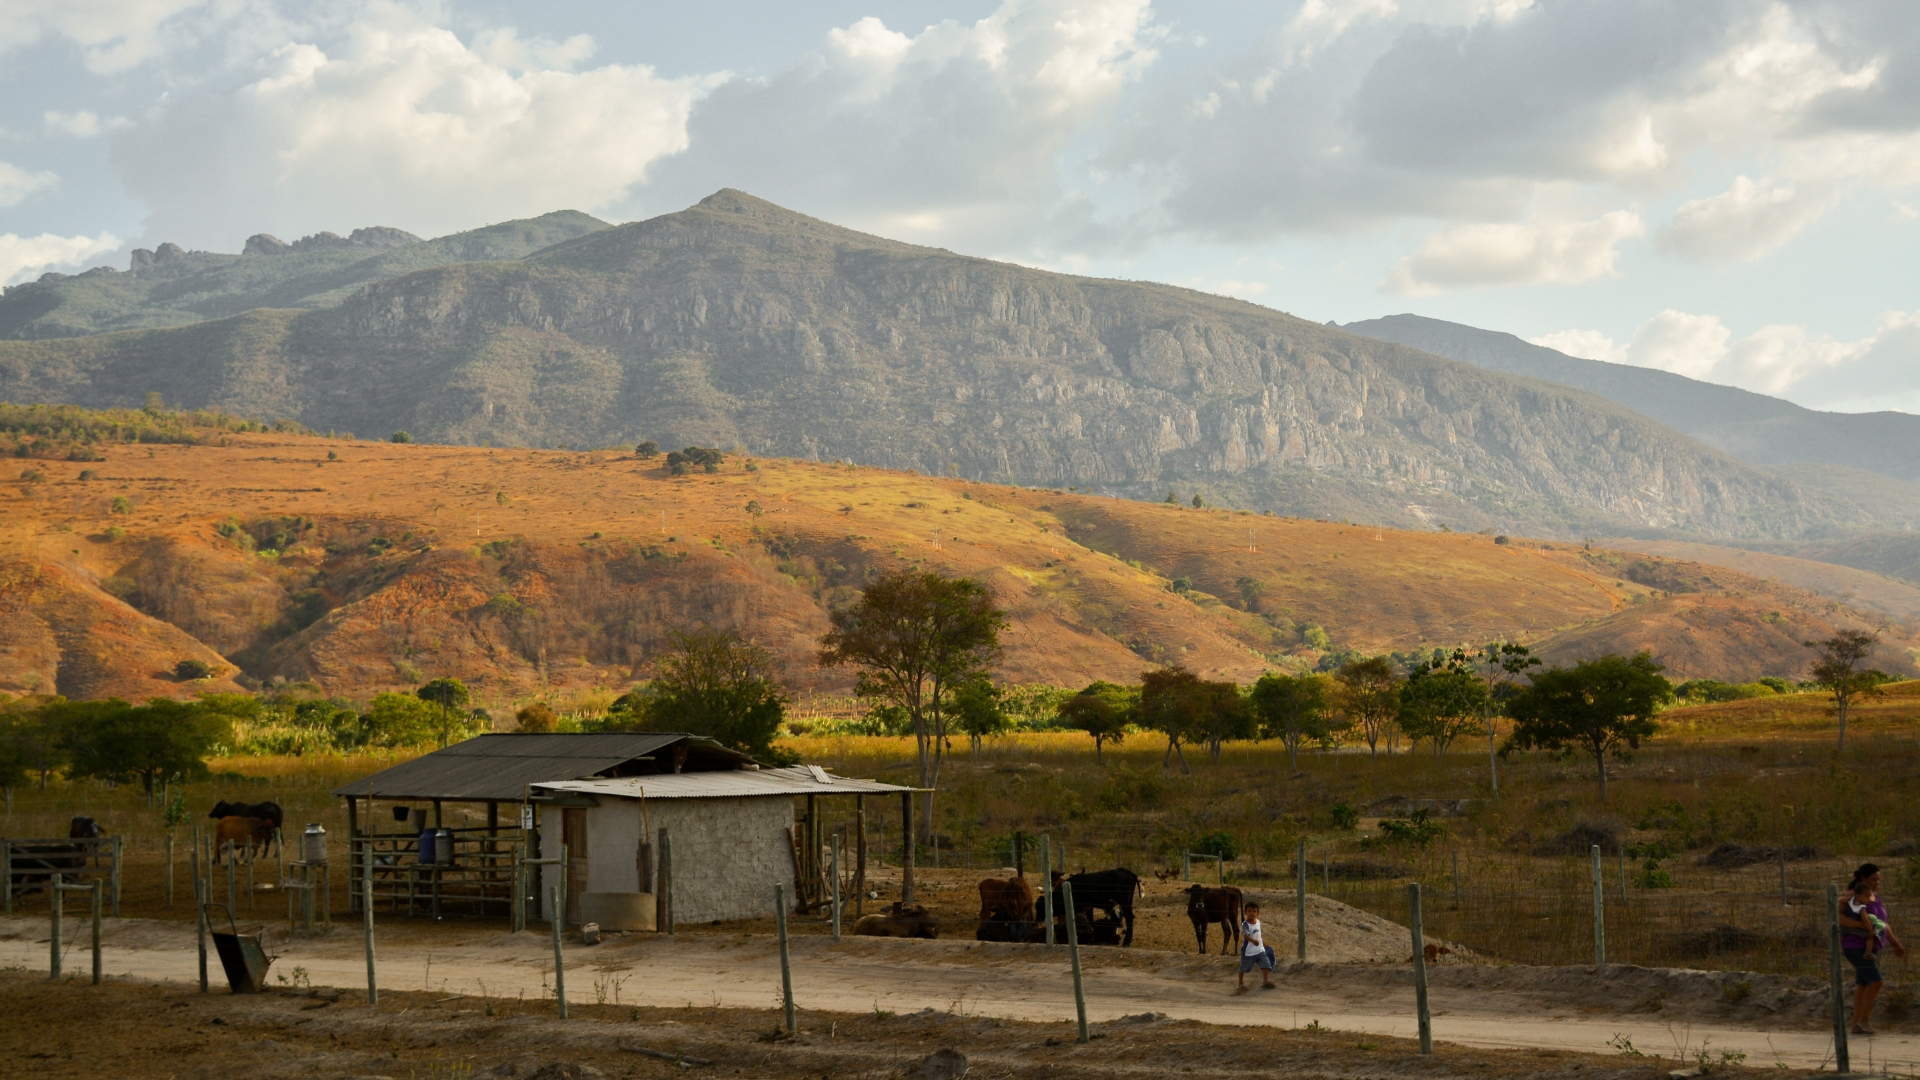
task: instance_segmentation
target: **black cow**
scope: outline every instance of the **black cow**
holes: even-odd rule
[[[1104,912],[1109,923],[1117,922],[1124,927],[1119,944],[1130,947],[1133,937],[1135,920],[1133,906],[1135,899],[1141,895],[1141,882],[1138,876],[1123,866],[1106,870],[1079,873],[1064,878],[1072,887],[1074,904],[1079,913],[1088,913],[1095,909]],[[1064,910],[1064,893],[1055,880],[1055,910]]]
[[[216,820],[231,817],[262,819],[269,822],[272,830],[279,830],[283,827],[284,815],[281,807],[276,802],[268,801],[252,804],[222,800],[215,804],[208,816]],[[268,844],[262,846],[263,853],[272,845]]]

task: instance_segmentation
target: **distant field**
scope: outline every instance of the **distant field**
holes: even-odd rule
[[[828,611],[880,571],[913,566],[981,578],[1011,615],[1000,679],[1078,685],[1095,678],[1135,680],[1142,668],[1167,661],[1246,682],[1268,667],[1312,666],[1326,646],[1376,652],[1520,639],[1558,660],[1648,648],[1678,677],[1799,676],[1807,655],[1800,642],[1864,621],[1849,609],[1799,589],[1715,567],[1552,542],[1374,528],[1010,487],[806,461],[729,457],[717,472],[679,476],[633,454],[425,446],[253,432],[219,435],[216,445],[102,445],[99,462],[29,459],[0,492],[0,576],[10,605],[0,623],[0,691],[136,697],[235,687],[231,677],[305,679],[352,699],[450,674],[464,679],[488,705],[619,690],[644,675],[670,627],[732,625],[773,649],[798,695],[845,693],[847,675],[819,671],[811,659]],[[215,662],[226,678],[184,686],[168,673],[188,656]],[[1883,668],[1911,672],[1907,638],[1888,633]]]

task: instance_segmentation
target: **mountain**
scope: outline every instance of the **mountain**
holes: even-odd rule
[[[298,421],[312,428],[474,445],[605,447],[651,438],[665,445],[741,446],[754,454],[837,460],[1000,482],[1072,487],[1157,501],[1171,489],[1231,506],[1397,525],[1573,536],[1669,529],[1700,537],[1799,538],[1838,535],[1920,519],[1920,495],[1891,507],[1753,467],[1592,393],[1484,369],[1242,302],[1174,287],[1055,274],[860,234],[727,190],[681,212],[588,233],[516,261],[456,263],[365,284],[331,309],[257,311],[189,326],[37,342],[0,342],[0,400],[135,405],[151,390],[175,404]]]
[[[0,412],[21,474],[0,487],[0,692],[140,699],[295,680],[358,700],[448,674],[463,679],[490,708],[547,695],[606,700],[647,673],[677,627],[736,628],[771,651],[796,694],[848,694],[852,676],[812,660],[828,615],[877,573],[914,567],[980,579],[1010,616],[1001,681],[1076,686],[1095,678],[1129,681],[1162,661],[1246,683],[1268,667],[1308,668],[1337,650],[1401,651],[1520,638],[1562,659],[1649,648],[1675,678],[1796,676],[1809,658],[1801,643],[1868,620],[1819,596],[1717,567],[1554,542],[1348,525],[1034,489],[803,460],[727,456],[714,470],[674,476],[657,455],[396,444],[275,432],[223,418],[19,409]],[[1896,628],[1874,660],[1888,671],[1912,672],[1911,633]],[[215,680],[181,682],[171,672],[190,657],[214,664]],[[188,431],[175,420],[221,422]]]
[[[428,240],[389,227],[358,228],[345,238],[326,231],[288,243],[263,233],[253,236],[239,255],[184,250],[171,242],[133,252],[127,272],[101,266],[73,276],[49,272],[36,282],[8,287],[0,297],[0,338],[22,340],[73,337],[124,330],[185,325],[262,308],[320,308],[336,306],[360,285],[427,268],[469,261],[517,259],[557,243],[610,226],[578,211],[563,211]]]
[[[1343,325],[1350,332],[1409,346],[1491,370],[1541,379],[1590,391],[1691,436],[1744,461],[1762,465],[1808,464],[1845,467],[1909,482],[1920,482],[1920,416],[1897,412],[1836,413],[1811,410],[1780,399],[1732,387],[1707,383],[1660,370],[1573,357],[1508,334],[1407,314]],[[1802,478],[1814,482],[1846,482],[1840,473],[1805,473]]]

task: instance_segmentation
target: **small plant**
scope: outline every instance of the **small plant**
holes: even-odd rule
[[[1644,1057],[1644,1053],[1635,1048],[1630,1038],[1622,1033],[1617,1033],[1605,1043],[1623,1056]]]
[[[1405,843],[1420,847],[1426,847],[1446,832],[1445,825],[1431,818],[1429,810],[1422,808],[1414,810],[1406,819],[1384,819],[1379,824],[1381,841],[1392,843]]]
[[[338,456],[337,452],[333,450],[329,450],[327,454],[327,460],[332,461],[338,461]]]
[[[1215,856],[1225,861],[1233,861],[1237,859],[1239,852],[1237,839],[1230,832],[1218,830],[1202,835],[1196,842],[1193,850],[1199,854]]]
[[[1328,809],[1329,820],[1333,827],[1342,830],[1352,830],[1358,827],[1360,816],[1358,809],[1343,801],[1335,804]]]
[[[756,500],[749,500],[745,507],[745,511],[751,515],[759,516],[763,511],[761,504]]]
[[[1497,545],[1508,545],[1510,541],[1509,537],[1505,535],[1496,535],[1493,542]]]
[[[504,506],[509,505],[511,501],[510,497],[503,491],[496,491],[495,496],[496,505]]]
[[[174,669],[174,673],[177,679],[184,681],[190,681],[210,678],[213,673],[212,665],[200,659],[188,658],[177,662]]]
[[[97,471],[90,469],[83,469],[78,475],[79,482],[88,482],[97,479]]]
[[[1730,1004],[1736,1004],[1746,1001],[1752,996],[1753,984],[1749,981],[1742,980],[1729,983],[1723,987],[1721,995],[1723,1002]]]
[[[116,496],[110,504],[110,512],[121,515],[130,514],[132,507],[132,502],[123,496]]]
[[[110,542],[118,542],[125,539],[128,535],[127,530],[119,525],[109,526],[102,535]]]
[[[369,555],[379,555],[392,548],[392,541],[385,537],[374,537],[368,544],[366,550]]]

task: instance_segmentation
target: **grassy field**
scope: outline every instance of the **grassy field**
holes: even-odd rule
[[[1610,804],[1599,803],[1590,763],[1535,754],[1501,762],[1501,797],[1491,798],[1485,750],[1371,757],[1363,751],[1311,752],[1291,771],[1278,743],[1228,744],[1217,762],[1189,748],[1190,773],[1163,763],[1164,744],[1147,734],[1130,738],[1098,766],[1085,736],[1062,733],[1023,734],[990,741],[976,757],[962,741],[946,761],[936,802],[939,849],[921,849],[920,866],[970,871],[1007,865],[1012,834],[1048,834],[1073,869],[1125,865],[1146,876],[1170,868],[1207,833],[1226,831],[1242,849],[1224,877],[1251,890],[1291,890],[1296,845],[1307,843],[1310,889],[1399,921],[1407,917],[1406,883],[1422,882],[1428,931],[1501,961],[1559,964],[1591,962],[1592,886],[1584,828],[1610,840],[1604,867],[1610,961],[1810,974],[1824,971],[1824,889],[1865,858],[1886,864],[1896,924],[1920,897],[1920,859],[1882,854],[1920,832],[1920,686],[1906,683],[1859,712],[1845,756],[1835,755],[1830,720],[1821,725],[1813,695],[1780,699],[1767,714],[1756,701],[1671,710],[1664,734],[1614,771]],[[61,835],[71,813],[90,813],[129,843],[127,913],[160,916],[163,838],[160,816],[133,788],[55,782],[48,790],[19,789],[2,831],[12,837]],[[344,810],[326,791],[392,762],[377,758],[235,758],[214,763],[227,778],[187,789],[196,822],[216,798],[275,799],[286,808],[289,831],[312,820],[343,836]],[[845,736],[788,739],[806,760],[852,776],[912,780],[912,745],[907,739]],[[1424,847],[1380,840],[1377,821],[1406,814],[1427,799],[1443,829]],[[871,814],[871,845],[897,863],[898,820]],[[1357,829],[1339,828],[1333,808],[1345,804],[1361,815]],[[270,894],[256,900],[262,916],[285,910]],[[1905,994],[1906,966],[1894,963],[1889,975]],[[185,897],[185,840],[180,841],[179,888]],[[170,915],[188,918],[189,904],[178,898]],[[1189,948],[1178,934],[1156,947]]]

